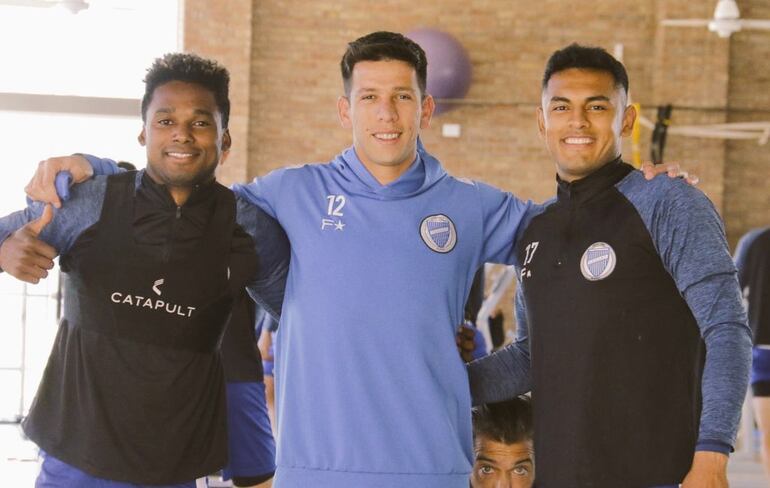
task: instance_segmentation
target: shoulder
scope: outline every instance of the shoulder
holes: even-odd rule
[[[660,175],[650,180],[646,180],[643,174],[639,171],[633,171],[616,185],[617,189],[639,209],[675,210],[692,209],[701,209],[708,212],[715,211],[712,203],[706,195],[699,189],[691,185],[681,178],[671,178],[665,175]]]

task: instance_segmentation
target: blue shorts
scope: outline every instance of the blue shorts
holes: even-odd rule
[[[269,479],[275,471],[275,443],[273,437],[267,409],[264,384],[260,382],[231,382],[226,384],[227,400],[228,447],[229,461],[223,472],[224,479],[241,478],[258,478]]]
[[[48,454],[41,452],[43,459],[40,472],[36,480],[35,488],[146,488],[187,488],[206,487],[205,480],[200,480],[196,486],[196,481],[170,485],[142,485],[108,480],[92,476]]]

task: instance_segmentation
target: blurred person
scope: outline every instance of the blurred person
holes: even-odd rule
[[[763,464],[768,477],[770,477],[770,227],[751,230],[740,239],[735,254],[735,262],[738,269],[738,276],[748,314],[748,318],[754,340],[751,385],[753,396],[752,404],[756,420],[761,436],[761,452]]]

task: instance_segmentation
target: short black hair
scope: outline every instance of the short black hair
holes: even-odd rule
[[[627,95],[629,88],[628,74],[623,64],[601,47],[585,46],[573,43],[568,46],[553,53],[547,62],[542,81],[542,87],[545,89],[551,77],[558,72],[574,68],[601,71],[609,73],[613,76],[616,86],[622,86]]]
[[[415,42],[399,33],[383,31],[378,31],[359,38],[349,43],[340,64],[345,93],[349,95],[353,69],[356,63],[363,61],[397,60],[406,62],[414,68],[417,76],[418,85],[422,96],[426,96],[427,76],[427,58],[423,49]]]
[[[228,127],[230,109],[229,92],[229,85],[230,77],[227,69],[213,60],[203,58],[195,54],[189,53],[169,53],[156,59],[148,70],[144,80],[145,86],[145,91],[142,101],[141,108],[142,120],[146,123],[146,112],[156,88],[171,81],[179,81],[197,84],[210,91],[214,96],[217,107],[221,114],[223,129]]]
[[[533,439],[532,405],[529,397],[523,395],[512,399],[501,402],[485,404],[474,408],[472,412],[473,424],[473,433],[474,439],[484,436],[491,440],[505,444],[512,444]]]

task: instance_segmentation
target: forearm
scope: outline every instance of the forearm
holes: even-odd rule
[[[739,425],[742,405],[745,397],[749,377],[751,358],[751,336],[743,323],[725,323],[712,328],[706,337],[706,359],[702,381],[702,409],[699,435],[696,450],[721,452],[727,454],[732,450]]]
[[[531,390],[530,361],[528,341],[520,341],[511,344],[499,351],[469,364],[468,370],[473,405],[506,400],[527,392]]]

